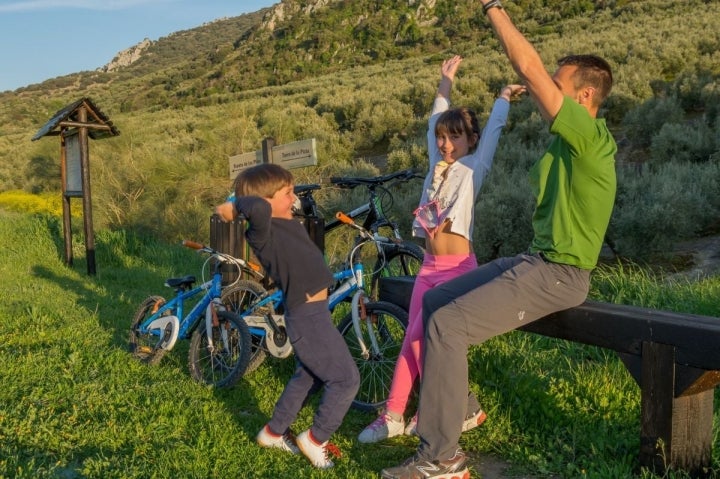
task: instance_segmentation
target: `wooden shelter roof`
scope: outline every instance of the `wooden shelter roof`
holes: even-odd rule
[[[32,142],[44,136],[55,136],[60,134],[60,130],[55,129],[58,127],[81,127],[83,126],[88,128],[88,136],[93,139],[100,139],[120,135],[119,131],[102,111],[100,111],[90,98],[84,97],[66,106],[60,110],[32,137]],[[87,121],[81,124],[79,121],[78,112],[81,106],[85,107],[87,111]]]

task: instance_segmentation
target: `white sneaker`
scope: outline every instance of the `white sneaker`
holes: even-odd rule
[[[375,443],[391,437],[402,435],[404,432],[405,427],[403,419],[395,420],[387,413],[380,416],[363,430],[358,437],[359,442],[364,443]]]
[[[297,435],[296,442],[299,449],[310,461],[316,467],[322,469],[332,468],[334,464],[328,457],[328,453],[338,457],[342,456],[339,449],[333,444],[328,441],[321,443],[317,443],[312,436],[309,429]]]
[[[471,414],[464,420],[462,427],[462,432],[465,432],[474,428],[482,424],[486,420],[487,416],[485,412],[481,409]],[[412,436],[417,436],[417,413],[409,422],[405,430],[405,435]]]
[[[279,436],[272,433],[266,424],[261,430],[256,437],[256,441],[260,446],[270,448],[276,448],[293,454],[297,454],[300,452],[294,441],[292,436],[289,432]]]
[[[464,421],[462,427],[462,432],[465,432],[474,428],[482,424],[486,420],[487,416],[485,412],[481,409],[479,409],[474,413],[470,414]]]
[[[416,436],[417,434],[416,427],[417,429],[417,412],[408,423],[406,427],[405,426],[404,434],[410,436]]]

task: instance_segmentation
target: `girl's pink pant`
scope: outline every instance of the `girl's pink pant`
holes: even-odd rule
[[[415,281],[411,298],[408,315],[408,324],[401,351],[396,364],[392,383],[387,401],[386,409],[399,415],[404,414],[415,379],[422,377],[422,353],[424,342],[424,330],[422,316],[422,298],[426,291],[440,284],[477,268],[477,261],[474,254],[464,255],[444,255],[436,256],[425,253],[424,261]]]

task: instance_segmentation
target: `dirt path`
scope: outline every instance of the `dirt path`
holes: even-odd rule
[[[702,278],[711,275],[720,274],[720,236],[710,236],[684,242],[678,245],[675,252],[679,255],[686,255],[692,258],[693,265],[689,269],[672,275],[671,277],[685,277],[692,280]]]
[[[469,456],[474,473],[470,475],[474,479],[539,479],[542,476],[523,475],[517,475],[510,472],[512,465],[498,457],[490,454],[474,454],[470,453]],[[553,479],[553,477],[543,476],[542,479]]]

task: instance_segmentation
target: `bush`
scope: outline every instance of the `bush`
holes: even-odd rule
[[[720,165],[716,163],[705,164],[669,162],[642,174],[626,169],[620,170],[618,176],[618,191],[615,210],[610,225],[609,236],[614,239],[617,252],[624,256],[639,259],[648,259],[654,255],[670,252],[678,241],[693,238],[713,224],[720,214],[720,192],[717,187],[720,181]]]
[[[504,165],[496,164],[485,182],[475,210],[474,248],[479,262],[482,263],[501,256],[510,256],[526,250],[529,246],[533,236],[531,220],[534,205],[534,201],[528,184],[527,171],[520,168],[508,168]]]
[[[708,125],[702,122],[694,122],[692,123],[665,123],[657,134],[652,138],[650,151],[653,165],[665,163],[674,160],[678,162],[703,162],[708,160],[717,147],[713,132]]]
[[[650,146],[653,138],[665,123],[681,123],[684,118],[684,112],[679,102],[676,98],[653,98],[647,101],[635,109],[629,111],[623,120],[623,125],[626,136],[632,145],[641,148],[645,148]]]

